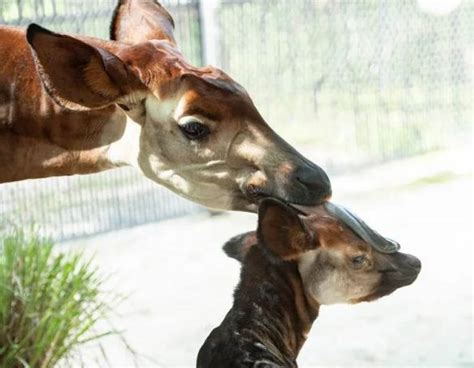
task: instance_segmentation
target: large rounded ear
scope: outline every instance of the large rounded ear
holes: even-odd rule
[[[166,40],[174,45],[176,44],[173,33],[174,29],[174,23],[173,19],[166,9],[157,1],[151,0],[120,0],[114,11],[110,28],[110,39],[130,44],[135,44],[151,40]]]
[[[295,209],[276,199],[264,199],[259,206],[257,235],[260,244],[272,251],[272,253],[285,260],[292,260],[308,250],[316,248],[319,244],[316,234],[310,231],[300,217]]]
[[[242,262],[251,247],[257,244],[257,237],[255,231],[251,231],[235,236],[225,243],[223,247],[224,252],[230,257]]]
[[[27,39],[31,47],[34,60],[40,78],[49,95],[61,106],[75,110],[81,110],[98,109],[117,102],[125,102],[125,97],[130,98],[134,95],[145,91],[145,87],[124,63],[114,54],[102,48],[96,47],[72,37],[54,33],[35,24],[31,24],[27,30]]]

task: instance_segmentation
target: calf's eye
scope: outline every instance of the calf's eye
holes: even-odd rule
[[[357,269],[361,268],[365,265],[367,260],[365,256],[364,255],[360,255],[352,258],[352,266]]]
[[[210,133],[210,129],[205,125],[197,121],[191,121],[184,124],[180,125],[180,128],[183,133],[188,139],[192,140],[196,140],[201,139],[205,137]]]

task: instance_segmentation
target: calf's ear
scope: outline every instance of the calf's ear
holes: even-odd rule
[[[83,110],[98,109],[116,103],[127,103],[127,99],[131,99],[135,96],[146,91],[145,87],[131,71],[126,64],[111,52],[99,47],[94,46],[70,36],[54,33],[35,24],[31,24],[27,30],[27,39],[31,47],[34,60],[39,76],[48,94],[61,106],[74,110]]]
[[[258,225],[257,234],[259,242],[277,256],[284,260],[290,260],[295,259],[301,254],[308,250],[316,248],[319,244],[316,234],[310,231],[300,217],[295,209],[276,199],[264,199],[260,205],[258,216]]]
[[[224,252],[231,258],[233,258],[241,262],[243,261],[250,248],[257,243],[257,237],[255,231],[251,231],[235,236],[225,243],[223,247]]]

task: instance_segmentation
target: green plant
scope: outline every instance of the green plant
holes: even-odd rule
[[[96,268],[80,254],[65,254],[55,250],[53,242],[35,235],[27,235],[22,231],[17,230],[0,237],[0,367],[10,368],[15,367],[36,367],[45,368],[54,367],[60,362],[67,362],[74,358],[79,345],[116,332],[112,330],[98,334],[94,327],[97,321],[106,319],[118,301],[118,297],[108,297],[102,292],[104,279],[99,276]]]

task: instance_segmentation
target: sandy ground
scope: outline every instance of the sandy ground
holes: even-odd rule
[[[402,251],[418,256],[423,261],[423,269],[416,283],[376,302],[353,305],[323,306],[299,358],[300,367],[395,367],[473,366],[473,253],[472,172],[456,164],[456,157],[443,154],[436,156],[387,165],[355,174],[337,177],[333,180],[335,192],[334,200],[353,209],[377,230],[398,240],[402,245]],[[202,214],[133,228],[63,244],[68,248],[79,248],[95,254],[97,263],[104,273],[113,273],[108,286],[115,291],[130,294],[113,319],[115,326],[123,331],[130,345],[144,356],[138,361],[138,366],[171,367],[193,367],[198,350],[212,328],[219,324],[231,305],[232,291],[237,282],[239,267],[236,261],[226,258],[220,246],[232,236],[255,227],[256,217],[249,214],[227,213],[217,216]],[[133,366],[133,359],[117,338],[106,338],[103,343],[112,367]],[[97,350],[88,348],[83,351],[87,367],[93,365],[89,357]]]

